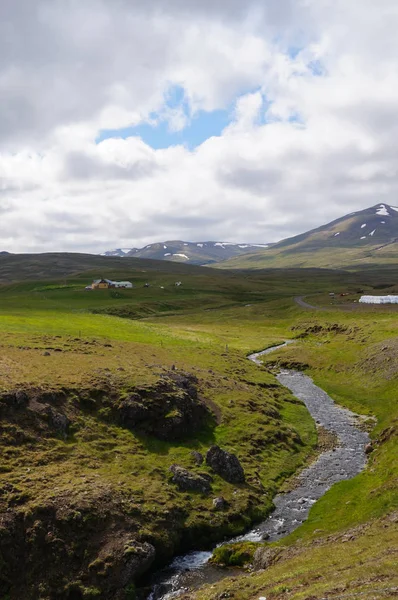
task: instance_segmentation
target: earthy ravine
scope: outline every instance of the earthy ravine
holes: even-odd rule
[[[298,475],[298,485],[289,492],[277,495],[274,500],[275,508],[270,517],[244,535],[223,543],[246,540],[255,541],[276,541],[292,532],[307,518],[311,506],[336,482],[352,478],[364,468],[366,461],[365,447],[369,440],[368,434],[358,427],[358,415],[335,404],[333,400],[307,376],[300,372],[289,370],[282,370],[277,377],[279,382],[305,403],[313,419],[320,425],[337,436],[339,443],[338,447],[321,454],[318,459]],[[169,567],[156,574],[153,579],[152,590],[147,600],[170,600],[178,597],[189,589],[196,588],[205,583],[213,582],[232,573],[207,564],[212,553],[200,551],[176,557]],[[248,358],[261,366],[261,356],[281,348],[294,341],[290,340],[282,344],[251,355]]]

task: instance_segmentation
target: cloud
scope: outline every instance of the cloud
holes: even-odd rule
[[[158,167],[155,163],[148,160],[138,160],[132,164],[121,164],[106,162],[97,156],[91,156],[82,152],[71,152],[65,157],[64,168],[64,176],[66,179],[83,180],[88,179],[100,181],[103,180],[115,180],[122,179],[134,181],[146,177],[153,176]]]
[[[166,238],[211,239],[265,243],[292,235],[377,202],[396,204],[398,141],[395,115],[398,96],[398,11],[395,0],[362,0],[360,10],[354,1],[284,0],[156,0],[152,2],[120,0],[70,0],[3,0],[0,7],[0,249],[15,251],[68,250],[102,251],[115,246],[138,246]],[[166,122],[170,132],[179,132],[180,146],[170,134],[170,148],[155,150],[138,137],[99,139],[100,130],[119,130],[149,123],[156,137],[156,124]],[[190,124],[200,114],[219,110],[230,116],[230,123],[218,134],[192,149],[189,138]]]

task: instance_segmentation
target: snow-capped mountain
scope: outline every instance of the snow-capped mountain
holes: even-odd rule
[[[396,261],[398,257],[398,207],[391,206],[383,203],[375,205],[369,208],[346,215],[336,220],[304,233],[281,241],[273,245],[270,249],[230,261],[225,267],[230,268],[298,267],[304,266],[339,267],[348,267],[360,264],[370,264]]]
[[[238,244],[226,242],[215,242],[211,241],[203,242],[189,242],[172,240],[148,245],[141,249],[133,248],[123,248],[107,251],[102,254],[106,256],[115,256],[145,258],[189,263],[190,264],[202,265],[216,263],[249,253],[253,253],[268,248],[268,244]]]

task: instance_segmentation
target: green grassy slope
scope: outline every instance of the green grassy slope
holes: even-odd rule
[[[398,243],[392,243],[382,248],[377,244],[363,248],[334,248],[328,247],[315,250],[305,250],[298,246],[292,246],[287,250],[283,248],[275,248],[253,255],[248,255],[234,259],[212,266],[216,268],[229,269],[256,269],[279,268],[308,268],[313,267],[318,268],[354,270],[381,265],[396,265],[398,258]]]
[[[247,362],[246,354],[303,333],[316,323],[322,329],[301,338],[297,345],[269,358],[273,362],[300,361],[309,365],[316,382],[344,405],[379,419],[373,434],[376,441],[367,472],[332,489],[311,513],[309,521],[286,541],[284,560],[261,576],[219,586],[217,594],[232,590],[238,598],[305,597],[333,589],[332,569],[341,570],[342,579],[360,591],[371,560],[386,587],[392,580],[390,555],[395,536],[391,516],[396,503],[396,360],[397,321],[394,307],[330,307],[329,290],[343,291],[389,285],[396,281],[397,270],[369,271],[361,274],[312,270],[229,273],[162,263],[162,270],[135,271],[137,286],[134,290],[85,292],[84,286],[95,270],[56,279],[18,283],[0,286],[0,393],[1,461],[0,472],[0,590],[8,599],[91,598],[132,598],[130,583],[121,585],[123,571],[147,542],[156,548],[158,565],[178,550],[235,533],[269,512],[272,495],[314,448],[315,427],[301,403],[296,405],[270,372]],[[114,416],[121,400],[131,394],[157,385],[172,373],[193,373],[197,379],[199,393],[213,413],[213,418],[190,439],[169,442],[124,427]],[[196,473],[212,473],[207,466],[197,467],[191,455],[192,449],[204,453],[213,442],[239,455],[247,475],[247,485],[237,487],[214,475],[212,495],[179,491],[170,481],[169,465],[177,463]],[[6,393],[17,390],[31,393],[31,408],[7,408]],[[52,410],[66,414],[72,423],[67,437],[50,429]],[[291,297],[305,294],[328,310],[315,312],[299,308]],[[359,528],[352,541],[352,551],[346,556],[343,535],[354,528]],[[221,494],[228,502],[227,511],[213,511],[212,499]],[[17,543],[23,533],[23,555],[30,554],[20,577],[21,554]],[[175,268],[184,269],[181,288],[175,288]],[[109,269],[109,276],[128,279],[128,271]],[[342,325],[337,335],[321,327],[331,323]],[[203,590],[197,598],[213,599],[217,591]],[[363,568],[353,558],[363,552]],[[389,553],[382,552],[382,544],[388,545]]]
[[[174,285],[175,273],[152,272],[151,288],[138,287],[133,290],[84,292],[86,276],[5,285],[0,288],[0,322],[2,337],[0,344],[0,445],[2,459],[0,469],[0,594],[11,599],[116,597],[127,598],[130,592],[121,573],[138,571],[133,560],[150,543],[156,550],[158,564],[172,556],[176,551],[244,530],[250,521],[263,517],[271,508],[271,498],[284,479],[302,463],[315,442],[315,429],[303,406],[291,403],[291,397],[276,385],[272,375],[262,373],[247,361],[241,345],[225,335],[224,325],[218,321],[231,311],[252,309],[246,306],[248,298],[263,302],[267,292],[267,282],[239,277],[218,277],[214,272],[198,270],[177,289]],[[146,392],[157,398],[164,378],[191,372],[197,379],[198,391],[214,417],[189,439],[163,440],[125,426],[116,416],[125,398]],[[246,472],[247,484],[236,487],[213,473],[212,494],[179,491],[170,481],[169,467],[175,462],[195,473],[211,474],[208,466],[197,467],[191,455],[193,450],[204,453],[214,443],[238,455]],[[145,315],[148,304],[155,320],[123,318],[105,312],[121,305]],[[208,315],[211,328],[201,331],[192,328],[194,314]],[[181,323],[164,320],[164,290],[168,295],[167,308],[184,317]],[[226,511],[214,512],[213,498],[220,495],[229,503]],[[69,429],[55,428],[68,419]],[[24,576],[20,576],[21,560],[24,564]],[[269,296],[275,297],[276,281]],[[179,417],[174,410],[166,418]]]

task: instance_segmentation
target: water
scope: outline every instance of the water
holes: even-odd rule
[[[337,435],[338,448],[322,453],[317,460],[299,474],[297,487],[287,493],[279,494],[274,498],[275,510],[264,522],[253,528],[248,533],[223,543],[239,541],[276,541],[292,532],[307,518],[311,507],[334,483],[352,478],[364,468],[366,461],[365,447],[369,440],[368,434],[357,427],[358,416],[350,411],[335,404],[332,399],[307,376],[299,372],[290,370],[282,370],[277,378],[279,382],[305,403],[309,412],[315,421],[329,431]],[[212,552],[199,551],[176,557],[168,567],[154,576],[152,590],[147,600],[172,600],[192,589],[198,588],[205,583],[212,583],[227,575],[231,577],[231,572],[207,564]],[[292,339],[283,344],[252,354],[248,358],[257,364],[261,365],[260,357],[292,343]]]

